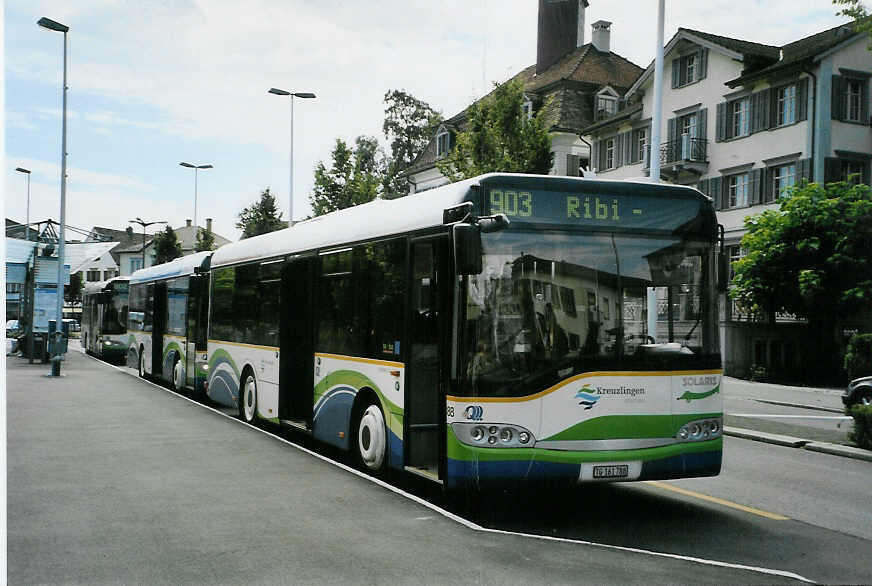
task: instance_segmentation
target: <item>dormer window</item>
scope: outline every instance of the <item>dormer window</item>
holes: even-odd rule
[[[441,157],[447,154],[450,148],[450,134],[444,127],[439,129],[437,133],[436,139],[437,157]]]
[[[617,112],[617,99],[610,96],[599,96],[597,99],[597,113],[602,117],[612,115]]]
[[[533,105],[531,100],[525,96],[525,100],[522,105],[521,108],[524,117],[528,120],[532,119],[533,115]]]

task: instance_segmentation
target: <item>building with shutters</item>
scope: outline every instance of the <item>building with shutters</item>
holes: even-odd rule
[[[660,157],[662,180],[694,186],[714,200],[732,261],[740,257],[745,217],[777,207],[777,200],[786,188],[804,180],[829,182],[843,180],[869,183],[872,163],[872,129],[870,119],[870,79],[872,75],[872,56],[867,49],[868,38],[848,23],[782,46],[766,45],[680,28],[664,48],[664,77],[661,136],[665,138],[654,150]],[[599,177],[613,179],[638,178],[648,176],[654,81],[653,62],[620,98],[618,112],[583,129],[592,142],[592,164]],[[761,321],[740,311],[726,299],[723,307],[722,343],[727,374],[744,376],[755,366],[775,371],[791,369],[797,356],[798,323],[787,315]]]
[[[545,125],[552,137],[553,166],[550,174],[577,176],[590,168],[590,143],[581,136],[582,128],[617,111],[620,98],[644,70],[611,50],[611,23],[603,20],[593,23],[591,42],[585,43],[585,12],[589,4],[587,0],[539,0],[537,43],[537,62],[510,78],[522,82],[526,99],[523,112],[530,117],[544,109]],[[404,173],[409,182],[409,193],[427,190],[449,183],[435,164],[453,148],[458,133],[465,130],[468,108],[443,122],[428,145]]]

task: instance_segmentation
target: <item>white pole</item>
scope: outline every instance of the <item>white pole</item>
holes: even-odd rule
[[[194,208],[194,212],[193,216],[194,222],[195,234],[196,236],[197,224],[197,209],[198,187],[198,167],[195,167],[195,191]]]
[[[291,105],[290,128],[290,158],[289,165],[290,169],[289,174],[289,221],[288,225],[290,228],[293,224],[294,192],[294,186],[293,182],[294,170],[293,156],[294,146],[294,134],[293,130],[294,112],[294,96],[292,92],[290,96]]]
[[[663,52],[664,30],[665,0],[658,0],[657,42],[655,55],[654,78],[654,90],[652,120],[652,127],[649,160],[651,181],[660,183],[660,153],[662,114],[663,70],[663,62],[664,56]],[[652,287],[647,287],[647,323],[648,335],[657,340],[657,296],[656,289]]]
[[[67,94],[68,90],[67,79],[67,33],[64,31],[63,74],[63,103],[62,126],[62,161],[60,225],[58,256],[57,301],[56,346],[55,360],[52,364],[52,376],[60,376],[60,360],[61,355],[60,346],[61,335],[63,324],[62,311],[63,307],[65,244],[66,175],[67,147]]]
[[[27,176],[27,200],[26,223],[26,239],[29,243],[29,234],[30,202],[30,174],[28,171]]]

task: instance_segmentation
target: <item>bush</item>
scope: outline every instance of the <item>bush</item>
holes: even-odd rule
[[[760,365],[755,364],[750,367],[748,378],[754,382],[771,382],[772,378],[772,374],[767,367]]]
[[[854,429],[849,434],[849,439],[855,443],[858,447],[872,451],[872,405],[867,406],[861,405],[854,405],[849,413],[854,419]]]
[[[864,376],[872,375],[872,334],[855,334],[849,342],[844,360],[844,368],[851,380]]]

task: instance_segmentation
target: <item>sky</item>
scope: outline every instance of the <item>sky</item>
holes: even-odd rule
[[[68,36],[68,138],[67,225],[87,230],[96,225],[123,230],[137,217],[178,227],[194,217],[194,172],[178,163],[213,164],[197,176],[197,219],[200,226],[213,217],[213,231],[232,240],[239,239],[238,214],[269,187],[288,219],[290,124],[290,99],[266,93],[270,87],[316,94],[317,98],[294,100],[294,220],[308,216],[314,169],[319,160],[329,166],[331,151],[338,137],[350,143],[359,135],[375,136],[387,149],[382,130],[385,92],[401,88],[449,117],[536,60],[537,0],[150,0],[6,0],[3,9],[5,108],[5,155],[4,200],[6,217],[23,222],[26,216],[27,182],[16,166],[31,169],[30,221],[60,218],[60,195],[63,34],[39,28],[35,21],[44,16],[71,27]],[[828,0],[666,0],[666,41],[679,26],[772,45],[784,44],[844,22]],[[590,40],[590,24],[601,19],[612,22],[611,49],[644,68],[654,59],[657,0],[589,1],[586,40]]]

